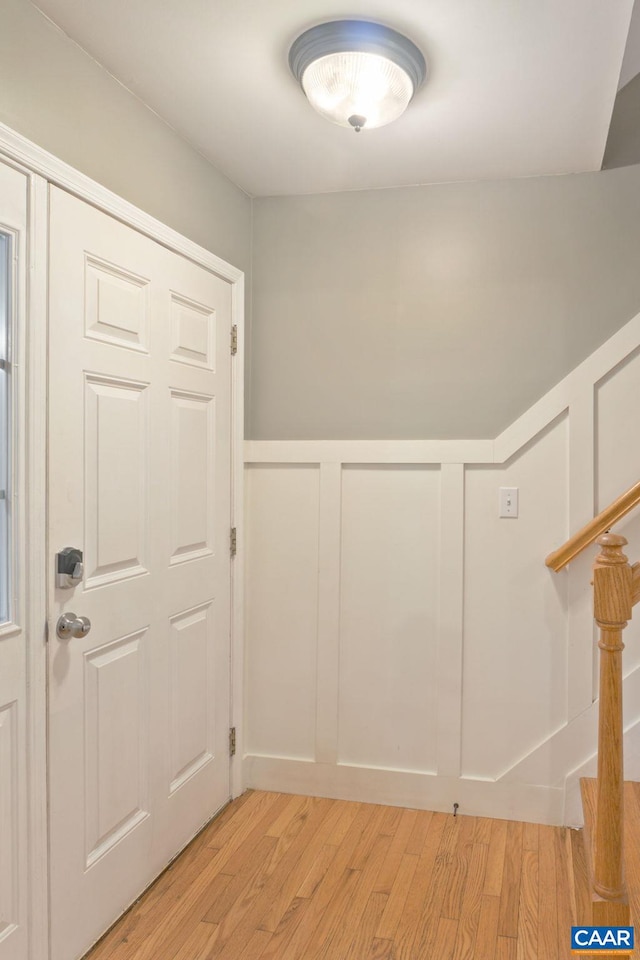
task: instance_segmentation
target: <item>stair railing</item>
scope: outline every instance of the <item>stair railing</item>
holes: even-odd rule
[[[595,540],[600,548],[593,567],[594,617],[599,629],[600,664],[597,797],[594,854],[588,865],[590,878],[592,921],[594,925],[628,925],[630,913],[624,875],[624,801],[622,691],[622,670],[623,632],[632,614],[632,607],[640,598],[640,563],[630,565],[622,549],[627,543],[626,538],[608,532],[611,526],[640,503],[640,482],[631,488],[546,559],[547,566],[558,572]]]

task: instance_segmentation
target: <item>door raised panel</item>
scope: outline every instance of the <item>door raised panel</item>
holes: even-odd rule
[[[171,774],[170,793],[174,793],[194,774],[213,758],[215,736],[214,707],[209,691],[214,690],[213,662],[214,626],[214,604],[210,602],[170,618],[170,722]]]
[[[17,731],[17,703],[13,701],[0,708],[0,849],[2,853],[2,868],[0,872],[0,942],[8,937],[18,925],[18,828],[16,802],[18,782]]]
[[[191,394],[171,390],[172,411],[171,416],[171,504],[172,538],[171,560],[173,564],[213,554],[214,534],[214,455],[215,399],[210,396]]]
[[[85,337],[146,353],[149,349],[149,281],[117,266],[92,255],[85,253]]]
[[[215,311],[211,308],[196,302],[176,293],[171,293],[171,304],[172,360],[199,367],[211,371],[215,371],[215,346],[216,338]]]
[[[85,654],[84,666],[85,716],[85,771],[86,867],[90,866],[148,816],[148,721],[149,711],[147,673],[148,627],[137,632],[96,648]]]
[[[147,456],[148,434],[147,384],[87,375],[85,379],[85,496],[87,589],[146,573],[146,559],[148,539],[148,477]]]

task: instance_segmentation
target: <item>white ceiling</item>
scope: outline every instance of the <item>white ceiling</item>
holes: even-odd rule
[[[229,177],[251,195],[299,194],[448,181],[556,174],[600,169],[634,0],[365,0],[81,0],[37,0],[37,6],[73,39]],[[430,75],[404,116],[393,125],[359,134],[327,123],[312,110],[288,70],[287,52],[297,34],[316,23],[338,18],[373,19],[402,31],[423,49]]]

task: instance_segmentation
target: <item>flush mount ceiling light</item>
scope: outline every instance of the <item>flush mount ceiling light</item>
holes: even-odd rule
[[[358,132],[363,128],[369,129],[382,126],[398,118],[404,111],[426,76],[426,61],[415,44],[403,35],[383,25],[367,21],[343,20],[321,24],[306,31],[295,40],[289,52],[289,66],[314,109],[328,120],[345,127],[351,127]]]

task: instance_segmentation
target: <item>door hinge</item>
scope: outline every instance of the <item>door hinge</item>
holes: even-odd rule
[[[232,527],[230,533],[230,555],[232,558],[236,556],[237,550],[237,532],[236,527]]]
[[[233,325],[231,328],[231,355],[234,356],[237,354],[238,346],[238,332],[237,325]]]
[[[229,756],[231,757],[235,756],[236,752],[236,727],[231,727],[229,731]]]

